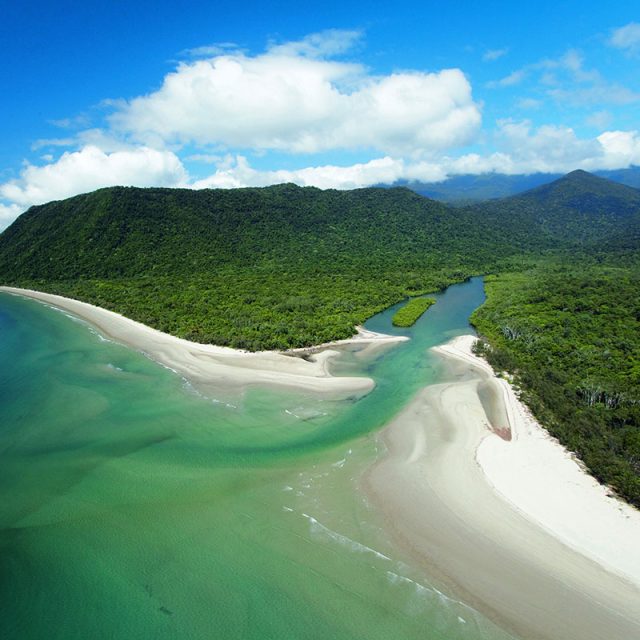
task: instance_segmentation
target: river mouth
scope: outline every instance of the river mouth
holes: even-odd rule
[[[115,343],[102,341],[83,324],[30,302],[0,295],[2,330],[0,404],[0,596],[5,604],[0,619],[2,638],[160,638],[353,638],[425,638],[425,634],[463,640],[500,640],[511,637],[460,600],[447,597],[389,536],[383,518],[361,491],[361,478],[383,451],[375,434],[424,386],[438,380],[442,365],[427,349],[469,329],[468,316],[484,299],[481,280],[475,279],[438,295],[438,302],[406,333],[412,340],[365,355],[358,348],[345,348],[335,370],[373,378],[377,387],[365,397],[335,400],[310,393],[252,387],[239,397],[207,388],[202,394],[173,373]],[[390,323],[393,308],[368,321],[367,329],[396,334]]]

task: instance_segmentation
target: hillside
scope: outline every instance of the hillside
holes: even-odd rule
[[[640,190],[618,184],[582,171],[575,171],[559,179],[512,197],[486,202],[469,208],[492,225],[502,223],[507,234],[522,245],[523,250],[533,244],[542,247],[554,244],[575,250],[579,249],[593,251],[616,238],[623,238],[636,233],[640,225]]]
[[[525,266],[552,250],[590,251],[624,242],[632,252],[639,225],[640,192],[579,171],[515,197],[465,208],[453,208],[421,196],[406,188],[336,191],[284,184],[271,187],[224,190],[109,188],[29,209],[0,236],[0,279],[6,284],[29,286],[78,298],[106,307],[173,334],[193,340],[251,349],[297,347],[352,335],[355,324],[404,297],[436,290],[470,275]]]
[[[507,236],[498,228],[489,228],[470,212],[452,209],[404,189],[362,189],[348,192],[282,185],[261,189],[213,190],[111,188],[30,209],[0,236],[0,277],[4,283],[33,287],[79,298],[112,309],[165,331],[194,340],[251,349],[297,347],[352,335],[355,324],[408,295],[432,291],[494,266],[514,253]]]
[[[438,266],[452,261],[444,257],[452,252],[460,253],[462,261],[475,269],[484,263],[489,249],[508,251],[508,239],[491,235],[478,224],[469,227],[473,216],[421,197],[406,189],[364,189],[352,191],[322,190],[285,184],[261,189],[214,190],[110,188],[30,209],[0,236],[0,273],[4,279],[64,279],[82,277],[138,277],[142,275],[189,275],[208,272],[229,264],[256,268],[274,263],[314,270],[347,271],[361,268],[363,263],[391,268],[423,265],[425,260]]]

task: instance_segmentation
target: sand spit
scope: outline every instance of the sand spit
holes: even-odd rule
[[[484,473],[497,491],[519,509],[575,549],[596,560],[608,569],[618,573],[640,585],[640,511],[613,496],[610,491],[585,471],[579,461],[540,426],[506,380],[493,376],[490,366],[471,352],[475,336],[462,336],[438,349],[441,353],[466,361],[487,371],[502,396],[513,432],[513,442],[509,444],[492,437],[485,437],[478,448],[476,458]]]
[[[110,311],[82,302],[56,295],[36,291],[0,286],[1,291],[34,299],[77,316],[97,328],[105,337],[141,352],[155,361],[174,370],[196,384],[212,384],[230,387],[242,387],[253,384],[270,385],[336,395],[360,395],[368,392],[375,386],[371,379],[364,377],[334,377],[329,372],[329,360],[338,353],[328,344],[303,358],[296,354],[287,355],[282,353],[267,351],[255,353],[241,351],[229,348],[195,343],[169,335]],[[357,343],[361,344],[390,343],[405,339],[361,330],[353,339],[340,341],[339,344]]]
[[[544,438],[507,383],[495,377],[489,365],[471,354],[472,336],[464,336],[437,350],[451,364],[454,381],[426,388],[382,433],[387,452],[365,478],[365,488],[371,501],[382,511],[392,535],[441,586],[485,614],[519,637],[540,640],[627,640],[640,636],[640,513],[610,498],[548,435]]]

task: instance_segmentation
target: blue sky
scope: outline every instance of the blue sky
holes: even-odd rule
[[[230,187],[291,181],[323,187],[349,188],[402,179],[432,181],[462,173],[592,170],[640,164],[640,72],[640,8],[634,3],[543,2],[521,4],[510,2],[422,3],[328,2],[308,6],[299,2],[250,3],[112,1],[39,3],[27,1],[0,9],[2,144],[0,148],[0,230],[29,206],[114,184],[147,186]]]

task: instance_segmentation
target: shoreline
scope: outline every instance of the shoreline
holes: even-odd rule
[[[531,443],[540,439],[509,384],[495,376],[490,366],[470,352],[474,336],[462,336],[435,350],[450,367],[451,381],[426,387],[380,434],[387,451],[365,475],[362,486],[368,498],[384,517],[384,524],[394,541],[445,591],[473,607],[519,638],[543,640],[624,640],[640,636],[640,561],[637,550],[640,514],[630,506],[631,514],[619,512],[619,503],[589,486],[576,489],[575,476],[590,478],[548,435],[543,445],[556,453],[543,456]],[[606,518],[590,507],[603,501],[610,513]],[[582,511],[580,518],[573,522],[573,515]],[[567,476],[567,464],[575,475]],[[506,419],[510,438],[504,432]]]
[[[616,573],[640,586],[640,511],[616,496],[607,488],[590,475],[581,462],[542,427],[517,395],[511,384],[505,379],[496,377],[490,365],[470,351],[476,336],[462,336],[433,350],[437,353],[469,363],[489,373],[500,388],[511,426],[512,440],[508,443],[487,432],[478,447],[475,458],[487,479],[498,493],[513,506],[574,549],[595,560],[608,570]]]
[[[265,351],[253,353],[220,346],[196,343],[172,336],[116,313],[87,303],[57,295],[31,290],[1,286],[0,292],[32,299],[73,315],[88,323],[109,339],[139,352],[154,361],[177,372],[191,382],[204,385],[213,384],[230,387],[244,387],[257,384],[309,391],[340,396],[363,395],[371,391],[375,385],[372,379],[364,377],[332,376],[329,371],[329,361],[340,353],[332,347],[353,344],[371,345],[390,344],[406,340],[405,336],[389,336],[358,328],[358,334],[352,338],[305,349],[288,352]],[[295,354],[310,354],[307,359]]]

